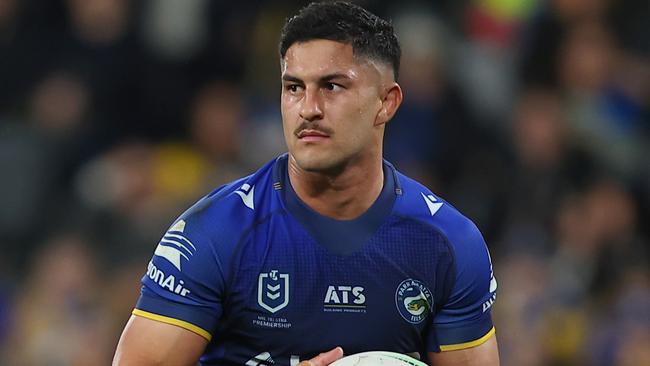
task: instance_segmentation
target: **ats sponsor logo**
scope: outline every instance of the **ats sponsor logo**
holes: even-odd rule
[[[360,286],[355,286],[345,285],[339,286],[332,285],[328,286],[324,300],[324,312],[349,312],[366,313],[366,298],[364,294],[364,287]]]

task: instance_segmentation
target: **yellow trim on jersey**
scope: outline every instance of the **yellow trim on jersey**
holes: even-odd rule
[[[441,351],[449,351],[460,350],[478,346],[484,343],[495,334],[496,330],[493,326],[492,329],[486,334],[480,338],[476,340],[468,342],[458,344],[446,345],[441,345],[440,348]]]
[[[178,326],[185,329],[197,334],[203,337],[207,340],[210,341],[212,337],[210,333],[203,329],[195,325],[185,321],[157,314],[152,313],[138,309],[134,309],[131,314],[172,325]]]

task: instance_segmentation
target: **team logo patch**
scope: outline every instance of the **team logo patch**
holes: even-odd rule
[[[289,303],[289,274],[281,273],[277,270],[273,270],[268,273],[260,273],[258,281],[258,304],[264,309],[272,313],[274,313],[286,307]]]
[[[428,315],[432,312],[433,306],[433,299],[430,291],[420,280],[408,279],[401,282],[396,291],[395,298],[397,308],[401,316],[408,322],[414,324],[418,324],[425,320]]]

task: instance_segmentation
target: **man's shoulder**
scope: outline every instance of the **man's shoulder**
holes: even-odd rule
[[[221,237],[243,231],[251,224],[270,213],[278,205],[273,202],[273,181],[272,172],[275,160],[266,164],[253,173],[223,185],[204,196],[182,214],[177,221],[182,220],[187,223],[191,223],[193,228],[208,236],[216,235]]]
[[[395,213],[404,218],[418,221],[438,232],[446,238],[448,242],[454,246],[460,245],[468,241],[482,240],[482,236],[473,221],[462,213],[451,204],[422,184],[411,178],[403,174],[398,172],[400,196],[396,203]]]

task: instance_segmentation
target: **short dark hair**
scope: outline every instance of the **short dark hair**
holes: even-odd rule
[[[391,23],[357,5],[342,1],[334,2],[312,3],[301,9],[297,15],[287,19],[281,33],[279,47],[280,57],[284,58],[288,49],[295,43],[319,39],[330,40],[352,45],[354,56],[360,56],[385,62],[392,66],[395,80],[397,80],[400,64],[401,50]]]

